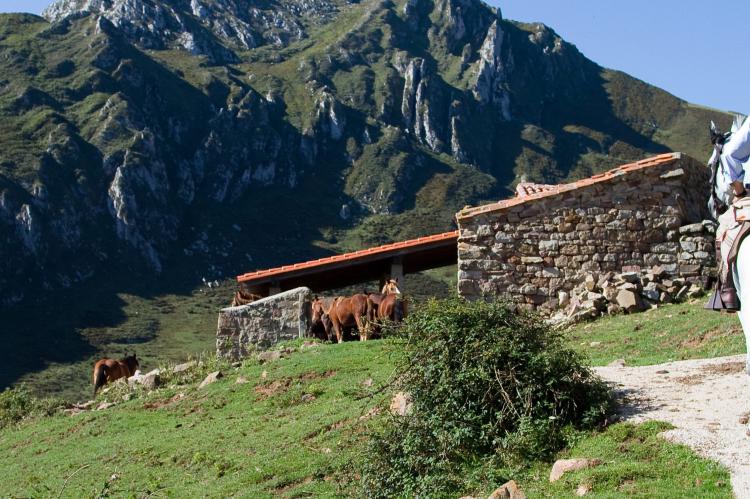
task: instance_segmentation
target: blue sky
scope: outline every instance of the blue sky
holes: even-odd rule
[[[623,2],[600,0],[490,0],[491,5],[500,6],[506,18],[527,22],[541,21],[555,29],[563,38],[574,44],[588,57],[603,66],[621,70],[692,102],[725,110],[750,112],[750,92],[740,90],[747,87],[750,76],[750,61],[734,48],[744,46],[750,24],[750,3],[746,0],[716,0],[709,2],[690,0],[630,0]],[[38,13],[48,4],[49,0],[0,0],[0,12],[24,11]]]

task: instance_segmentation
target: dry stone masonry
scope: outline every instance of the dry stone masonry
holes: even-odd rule
[[[570,184],[555,186],[522,185],[517,198],[481,207],[464,209],[457,216],[459,224],[458,261],[458,292],[469,300],[506,295],[524,307],[548,314],[562,308],[573,314],[581,312],[581,303],[592,301],[597,311],[604,312],[614,304],[610,311],[642,309],[647,304],[676,299],[677,293],[688,293],[692,284],[707,285],[714,272],[713,224],[703,222],[708,169],[694,160],[677,153],[658,156]]]
[[[246,357],[259,349],[266,349],[280,342],[304,337],[309,325],[311,289],[301,287],[256,301],[247,305],[222,309],[219,315],[217,333],[217,356],[234,360],[238,360]]]

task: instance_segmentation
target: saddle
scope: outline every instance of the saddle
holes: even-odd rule
[[[719,227],[717,231],[716,248],[716,257],[719,264],[719,276],[716,287],[705,308],[716,311],[737,312],[742,308],[733,279],[732,266],[736,261],[741,244],[750,233],[750,198],[745,197],[737,200],[719,217]]]

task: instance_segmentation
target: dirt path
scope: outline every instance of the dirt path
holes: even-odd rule
[[[745,355],[713,359],[683,361],[646,367],[600,367],[595,369],[603,379],[614,384],[618,395],[623,401],[621,413],[628,421],[660,420],[673,424],[676,428],[663,434],[668,440],[689,446],[702,456],[719,461],[731,471],[732,484],[736,497],[750,499],[750,437],[746,435],[747,425],[740,424],[740,419],[750,411],[750,377],[745,372]]]

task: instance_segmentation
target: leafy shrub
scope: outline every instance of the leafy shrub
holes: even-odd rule
[[[10,425],[18,423],[27,418],[38,416],[45,416],[53,414],[59,410],[64,404],[59,400],[48,398],[44,398],[40,399],[33,396],[29,391],[22,387],[3,390],[0,394],[0,429]]]
[[[535,315],[517,311],[503,303],[468,302],[455,298],[447,300],[431,301],[411,315],[396,333],[399,350],[397,388],[411,394],[413,409],[408,417],[386,415],[382,427],[371,436],[362,473],[363,493],[368,496],[438,496],[456,493],[479,461],[491,461],[498,465],[515,465],[526,459],[548,458],[565,444],[565,436],[573,428],[588,428],[601,423],[610,408],[611,398],[607,387],[585,366],[582,357],[564,346],[561,336]]]

